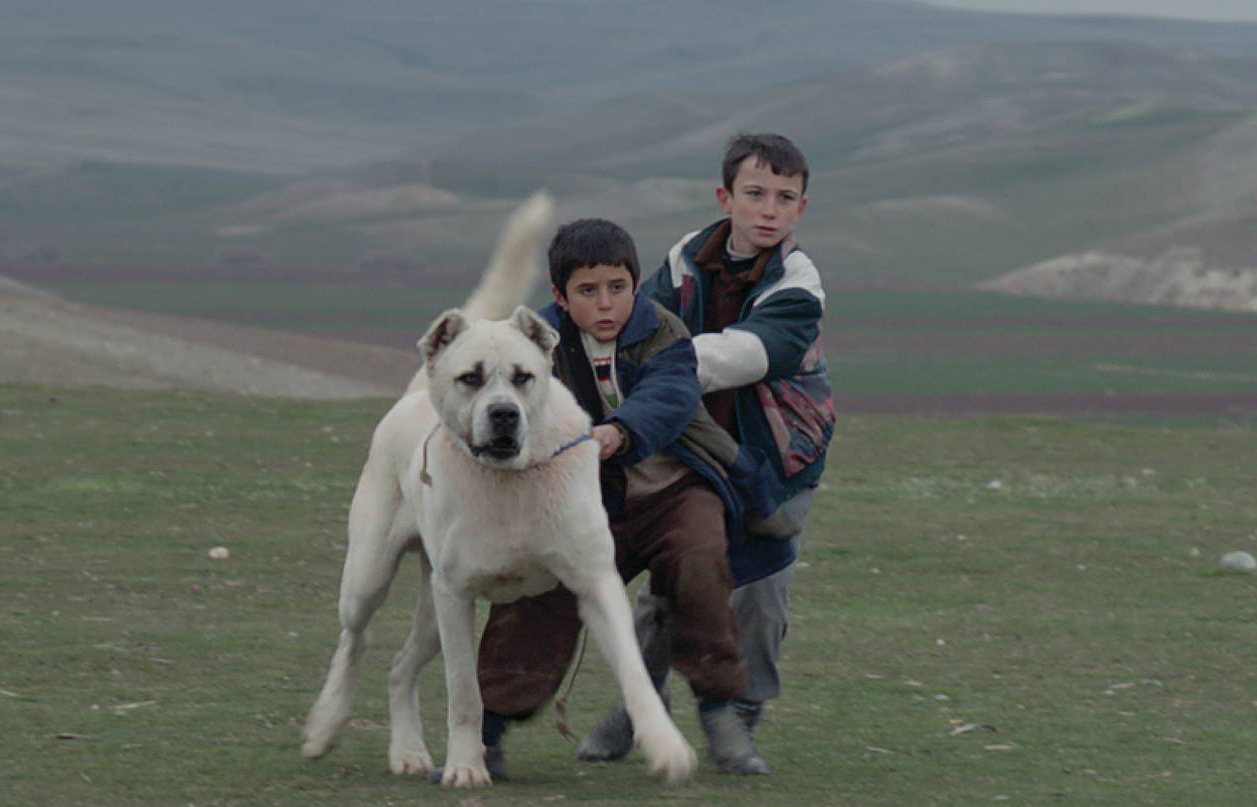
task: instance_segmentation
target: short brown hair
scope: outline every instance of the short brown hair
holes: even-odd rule
[[[733,183],[740,165],[747,157],[754,156],[769,165],[774,174],[787,176],[802,175],[803,185],[802,190],[806,192],[809,175],[808,165],[802,152],[785,136],[773,133],[739,133],[730,140],[722,164],[722,177],[724,186],[728,191],[733,191]]]
[[[635,289],[640,276],[640,267],[633,239],[622,227],[606,219],[594,218],[584,218],[562,225],[553,237],[548,250],[548,258],[551,281],[561,294],[566,298],[566,285],[574,271],[583,267],[591,267],[601,264],[622,265],[629,271]]]

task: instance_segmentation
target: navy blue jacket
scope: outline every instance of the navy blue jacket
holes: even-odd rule
[[[778,486],[770,463],[760,452],[739,445],[715,423],[702,405],[696,370],[696,356],[689,335],[679,318],[648,298],[637,295],[629,319],[617,338],[615,368],[623,399],[613,411],[604,417],[601,397],[577,327],[556,303],[539,312],[561,335],[555,355],[555,375],[569,388],[596,423],[617,422],[629,437],[625,450],[601,464],[604,505],[613,521],[623,510],[625,486],[624,468],[665,450],[703,478],[721,497],[726,509],[726,525],[733,543],[740,534],[744,506],[767,516],[776,509]]]

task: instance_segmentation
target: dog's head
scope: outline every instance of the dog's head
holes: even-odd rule
[[[540,424],[549,387],[553,353],[559,334],[530,309],[520,305],[509,319],[502,321],[469,321],[458,309],[450,310],[439,316],[418,344],[429,380],[429,394],[443,423],[478,461],[504,468],[522,468],[529,462],[528,434]]]

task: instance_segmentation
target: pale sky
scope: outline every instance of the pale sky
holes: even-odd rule
[[[1257,0],[926,0],[933,4],[974,10],[1071,14],[1083,13],[1126,14],[1212,20],[1234,20],[1257,21]]]

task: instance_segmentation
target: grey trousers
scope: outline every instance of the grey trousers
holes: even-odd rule
[[[741,652],[748,674],[748,688],[740,700],[756,703],[778,697],[781,690],[779,668],[782,642],[789,626],[788,586],[793,576],[796,562],[773,574],[735,588],[731,596],[731,606],[735,613]],[[657,688],[661,689],[668,676],[670,650],[669,619],[666,599],[652,595],[647,584],[639,589],[634,607],[635,627],[647,668]],[[790,540],[796,543],[796,553],[813,499],[814,489],[809,488],[782,504],[777,513],[760,524],[748,526],[749,530],[774,535],[773,540]]]

